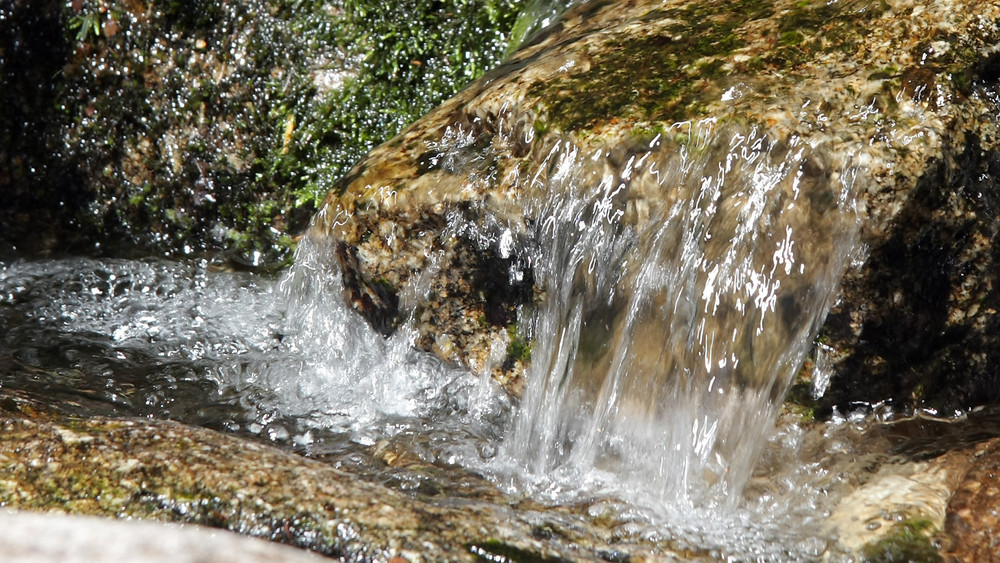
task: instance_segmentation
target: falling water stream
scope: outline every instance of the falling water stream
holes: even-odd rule
[[[508,495],[558,503],[590,502],[592,517],[614,520],[631,535],[665,537],[722,554],[782,554],[793,559],[821,553],[826,546],[817,527],[833,476],[793,463],[768,468],[785,493],[743,494],[760,454],[793,460],[802,435],[791,425],[775,434],[775,420],[785,392],[831,302],[854,243],[857,221],[851,202],[858,170],[847,162],[827,162],[819,151],[793,141],[778,147],[755,132],[717,131],[710,122],[688,126],[681,142],[654,140],[616,169],[599,172],[587,164],[598,157],[568,144],[554,149],[539,168],[553,171],[526,204],[527,214],[537,218],[525,249],[512,249],[508,231],[488,243],[526,254],[546,295],[538,309],[523,314],[519,324],[535,343],[524,399],[516,403],[490,380],[415,350],[416,330],[407,324],[385,339],[343,302],[341,279],[325,243],[306,238],[290,271],[276,277],[229,271],[210,260],[186,262],[76,258],[8,261],[0,264],[0,364],[7,374],[2,388],[44,395],[73,414],[168,417],[272,442],[408,490],[428,489],[470,495],[462,472],[485,475]],[[454,483],[379,469],[372,451],[398,444],[427,461],[454,469]],[[400,301],[414,303],[427,288],[416,287]]]
[[[548,291],[546,302],[529,322],[536,344],[525,397],[506,451],[537,477],[574,482],[596,470],[626,481],[633,498],[655,498],[666,504],[735,504],[771,428],[784,395],[830,305],[855,243],[858,223],[853,207],[856,170],[847,163],[826,163],[822,154],[794,141],[779,148],[754,132],[715,131],[713,122],[677,125],[662,136],[672,138],[683,132],[686,140],[678,145],[654,138],[647,149],[633,154],[621,168],[596,174],[581,164],[596,158],[573,147],[550,156],[556,171],[545,190],[554,194],[579,193],[575,198],[544,197],[535,239],[542,242],[534,276]]]

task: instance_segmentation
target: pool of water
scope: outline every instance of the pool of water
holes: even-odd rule
[[[838,499],[864,478],[862,468],[891,462],[894,454],[933,455],[936,447],[926,436],[941,435],[943,424],[925,420],[879,427],[869,419],[805,426],[792,417],[781,418],[752,479],[735,508],[626,501],[610,477],[571,482],[550,479],[539,486],[500,457],[518,405],[491,382],[414,350],[406,329],[385,340],[341,303],[338,276],[306,258],[284,275],[264,275],[234,271],[211,259],[188,261],[67,258],[0,261],[0,391],[26,394],[63,413],[83,417],[99,415],[172,419],[272,443],[405,492],[444,500],[473,497],[515,506],[526,498],[573,507],[581,516],[610,526],[623,541],[663,541],[722,558],[804,560],[820,556],[834,544],[822,523]]]

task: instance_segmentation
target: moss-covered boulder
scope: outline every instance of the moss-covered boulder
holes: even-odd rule
[[[530,191],[551,189],[560,172],[557,155],[579,148],[594,173],[616,172],[624,187],[624,220],[641,222],[650,208],[673,196],[668,189],[646,189],[645,180],[629,178],[627,167],[657,146],[690,147],[699,123],[731,135],[759,135],[775,154],[797,145],[810,151],[800,169],[817,187],[802,218],[807,244],[819,249],[851,226],[845,219],[825,220],[822,196],[837,171],[856,170],[861,243],[835,309],[822,331],[820,356],[803,375],[803,386],[814,376],[813,396],[823,395],[819,412],[887,401],[905,408],[918,405],[948,411],[997,400],[994,290],[996,127],[1000,5],[994,2],[946,3],[870,0],[834,3],[769,0],[646,3],[590,1],[571,10],[555,26],[534,37],[506,63],[373,152],[328,195],[313,232],[315,239],[333,241],[329,256],[341,264],[348,299],[383,332],[412,319],[422,348],[493,374],[517,394],[530,342],[515,345],[510,327],[518,312],[544,301],[547,288],[535,282],[531,259],[530,224],[541,217]],[[417,301],[403,299],[418,281],[427,290]],[[715,150],[724,151],[722,136],[715,136]]]
[[[405,1],[388,4],[358,0],[340,2],[265,0],[235,3],[218,0],[176,1],[81,1],[17,0],[0,10],[0,103],[0,192],[6,197],[0,215],[0,251],[47,252],[163,252],[179,255],[222,250],[247,265],[271,265],[283,262],[327,189],[360,157],[500,60],[521,4],[518,0]]]

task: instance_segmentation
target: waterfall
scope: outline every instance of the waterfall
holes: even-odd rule
[[[618,493],[645,504],[735,505],[772,427],[786,392],[830,306],[856,240],[859,224],[854,202],[858,170],[847,157],[838,159],[795,138],[777,143],[755,130],[741,131],[706,121],[676,125],[629,151],[586,150],[568,143],[557,144],[525,186],[527,215],[535,218],[529,237],[534,240],[533,274],[545,297],[533,313],[523,315],[520,329],[533,338],[532,361],[523,400],[503,449],[515,473],[527,472],[527,489],[542,495],[584,483],[610,484]]]

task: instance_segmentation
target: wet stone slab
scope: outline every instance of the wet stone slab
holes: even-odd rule
[[[0,415],[0,505],[11,509],[191,523],[222,529],[303,548],[346,561],[471,561],[514,555],[544,561],[598,561],[619,558],[667,560],[674,558],[667,546],[617,542],[611,533],[564,509],[543,510],[532,502],[509,504],[454,498],[444,500],[403,494],[335,469],[326,464],[243,439],[173,422],[144,419],[74,418],[43,415],[38,404],[23,397],[6,394],[0,401],[5,409]]]

